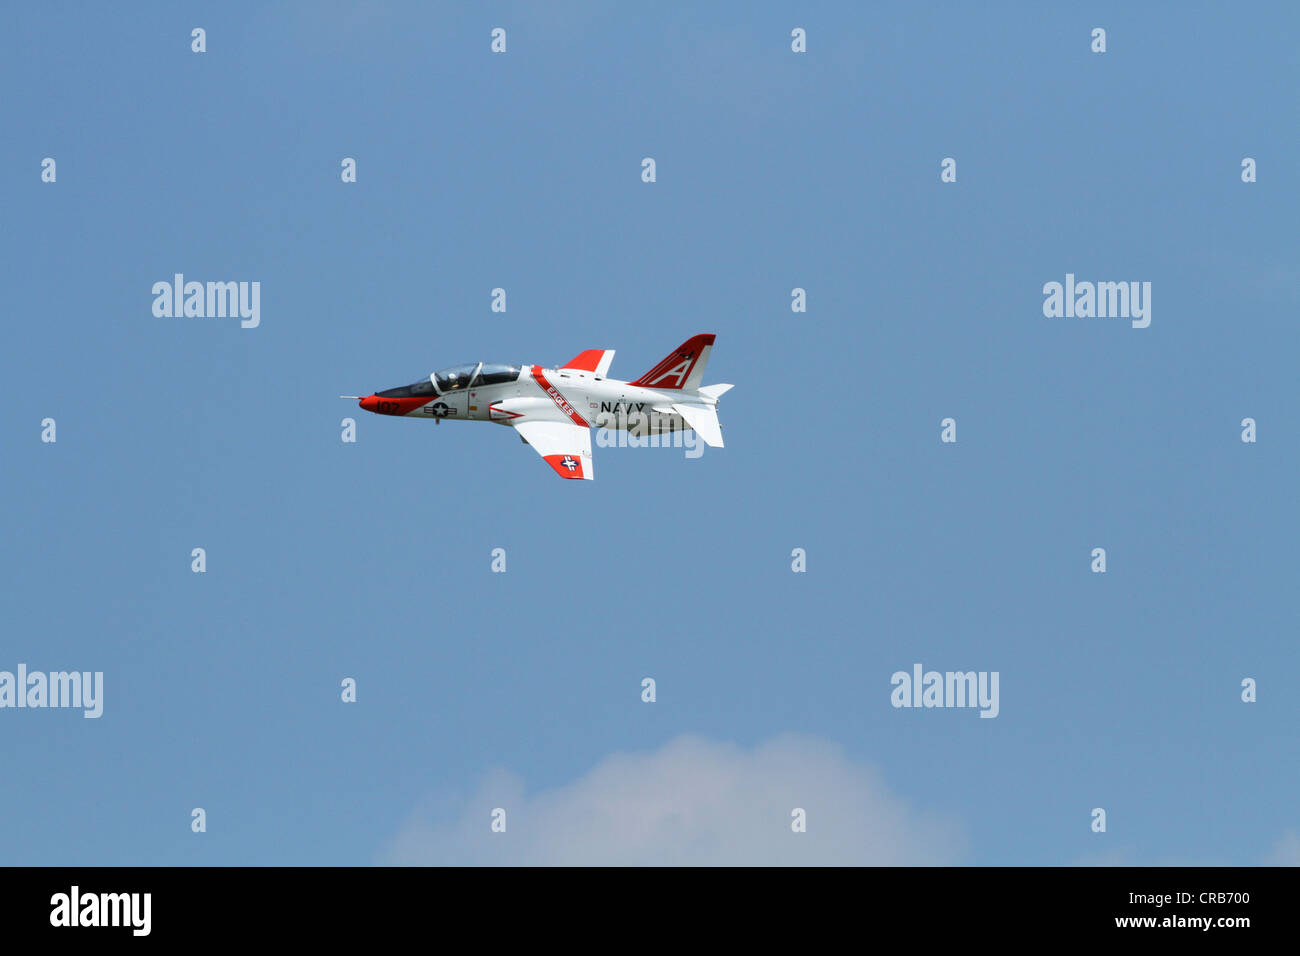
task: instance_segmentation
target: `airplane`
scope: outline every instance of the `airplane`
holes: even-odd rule
[[[712,334],[694,335],[639,378],[627,382],[607,377],[615,350],[587,350],[555,369],[535,365],[465,364],[435,372],[426,380],[364,396],[339,396],[358,400],[361,409],[382,415],[431,419],[438,424],[445,419],[491,422],[511,427],[564,479],[594,480],[590,428],[622,429],[639,436],[693,430],[710,447],[724,447],[716,409],[720,396],[734,387],[730,384],[702,385],[703,374],[716,336]]]

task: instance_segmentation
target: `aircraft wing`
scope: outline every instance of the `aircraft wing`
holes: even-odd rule
[[[532,420],[511,422],[523,440],[533,448],[562,478],[594,480],[592,461],[590,428],[570,422]]]

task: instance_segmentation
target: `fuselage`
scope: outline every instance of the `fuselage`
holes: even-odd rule
[[[359,407],[378,414],[434,420],[488,421],[506,425],[516,420],[570,420],[577,425],[636,432],[685,430],[688,426],[670,407],[685,397],[679,389],[668,393],[573,369],[550,369],[539,366],[468,365],[433,374],[428,380],[362,397]]]

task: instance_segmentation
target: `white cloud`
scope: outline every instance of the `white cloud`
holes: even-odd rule
[[[500,772],[490,775],[476,795],[438,814],[424,812],[413,817],[380,856],[382,864],[452,865],[923,865],[960,863],[967,843],[955,823],[916,813],[889,792],[874,769],[848,761],[838,746],[811,737],[784,735],[751,750],[690,736],[675,738],[653,753],[614,754],[572,783],[528,796],[516,777]],[[807,833],[791,832],[791,810],[797,806],[807,812]],[[506,809],[507,832],[491,833],[491,812],[496,806]]]

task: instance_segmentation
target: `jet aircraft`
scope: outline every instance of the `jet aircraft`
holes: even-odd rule
[[[702,379],[716,335],[699,333],[686,341],[647,372],[630,383],[607,377],[615,350],[586,350],[556,369],[536,365],[464,364],[434,372],[427,380],[362,396],[340,396],[358,400],[361,409],[383,415],[429,419],[439,424],[445,419],[490,422],[511,427],[563,478],[593,480],[590,427],[625,430],[639,436],[669,433],[691,429],[710,447],[724,446],[716,407],[720,397],[734,386],[728,384],[702,385]]]

